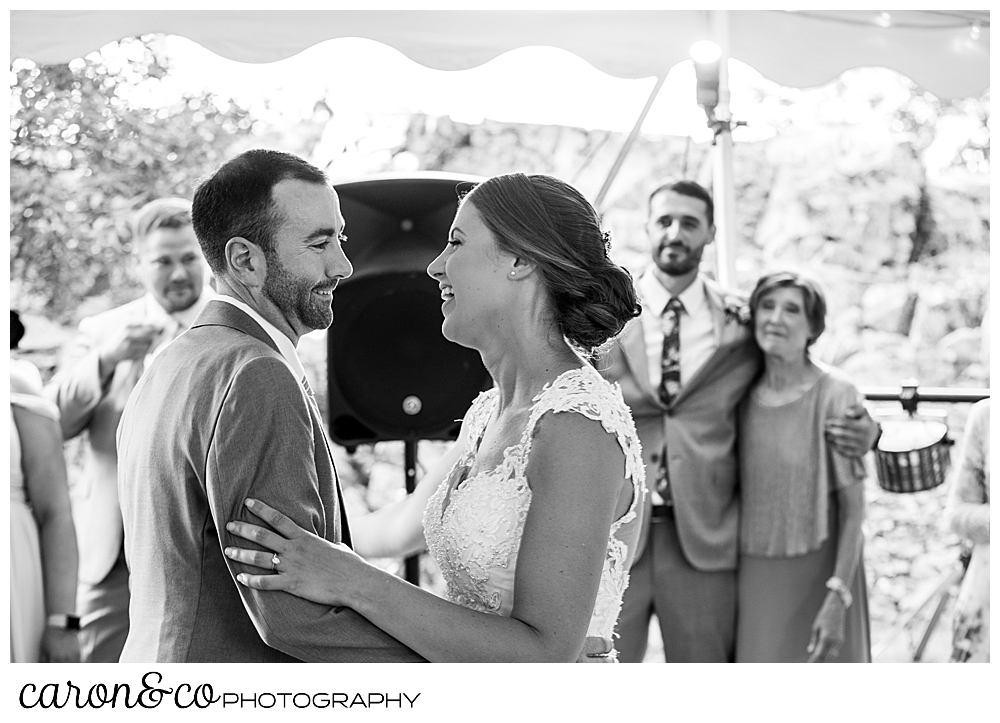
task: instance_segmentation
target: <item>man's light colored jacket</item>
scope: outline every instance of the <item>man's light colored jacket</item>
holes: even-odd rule
[[[670,481],[675,509],[675,518],[682,549],[690,564],[700,570],[731,570],[737,567],[739,502],[737,444],[737,408],[760,369],[761,359],[750,330],[744,299],[727,292],[710,278],[704,278],[707,296],[712,311],[718,348],[683,387],[668,408],[660,401],[658,391],[651,383],[642,326],[636,319],[597,366],[607,379],[620,383],[625,401],[631,409],[641,443],[648,486],[653,486],[666,440]],[[643,524],[635,559],[640,557],[649,534],[651,495],[647,495]],[[656,313],[661,310],[643,309],[643,313]]]

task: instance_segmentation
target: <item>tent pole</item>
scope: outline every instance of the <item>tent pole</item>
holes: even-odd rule
[[[716,138],[713,150],[713,197],[715,208],[716,246],[716,271],[718,283],[727,287],[735,284],[735,196],[733,174],[732,135],[728,121],[722,128]],[[729,105],[730,96],[728,80],[729,36],[729,19],[727,10],[711,10],[712,24],[715,41],[721,49],[719,81],[718,117],[725,121],[732,120]]]
[[[642,126],[648,113],[654,102],[665,80],[666,72],[658,77],[655,85],[651,92],[630,133],[622,147],[599,192],[594,204],[599,214],[603,212],[603,202],[619,170],[639,135]]]

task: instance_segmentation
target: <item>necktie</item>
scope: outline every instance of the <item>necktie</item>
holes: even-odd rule
[[[664,336],[661,361],[661,381],[658,393],[663,404],[669,406],[679,391],[681,379],[680,366],[680,314],[684,307],[678,297],[672,297],[668,302],[661,317],[661,326]],[[673,502],[669,481],[669,471],[666,444],[664,443],[660,458],[660,463],[654,486],[656,491],[665,505],[670,506]]]
[[[682,302],[676,297],[672,297],[668,302],[661,317],[661,327],[664,336],[663,341],[661,364],[661,381],[659,389],[660,400],[668,407],[679,392],[681,381],[680,344],[680,313],[684,308]]]

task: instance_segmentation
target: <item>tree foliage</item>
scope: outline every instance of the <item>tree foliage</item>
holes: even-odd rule
[[[130,270],[130,215],[151,199],[168,195],[191,197],[196,181],[225,159],[231,146],[250,131],[253,122],[246,110],[210,94],[175,93],[173,99],[164,81],[170,69],[155,36],[124,40],[65,65],[42,66],[16,59],[11,66],[11,218],[11,306],[42,312],[61,321],[71,321],[82,299],[104,293],[117,303],[139,294]]]

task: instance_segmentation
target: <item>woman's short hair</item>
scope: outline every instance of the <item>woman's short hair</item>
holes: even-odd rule
[[[573,345],[588,354],[619,334],[629,320],[639,315],[641,309],[631,275],[609,259],[610,236],[602,231],[598,214],[582,194],[570,184],[548,175],[512,173],[493,177],[477,185],[462,201],[473,204],[502,251],[529,261],[538,269],[549,297],[558,329]]]
[[[780,270],[764,274],[758,281],[750,297],[749,304],[752,316],[755,320],[758,305],[763,297],[778,288],[792,288],[799,289],[803,295],[805,315],[811,331],[807,347],[813,344],[825,330],[825,321],[827,304],[824,291],[818,280],[800,271],[792,270]]]

